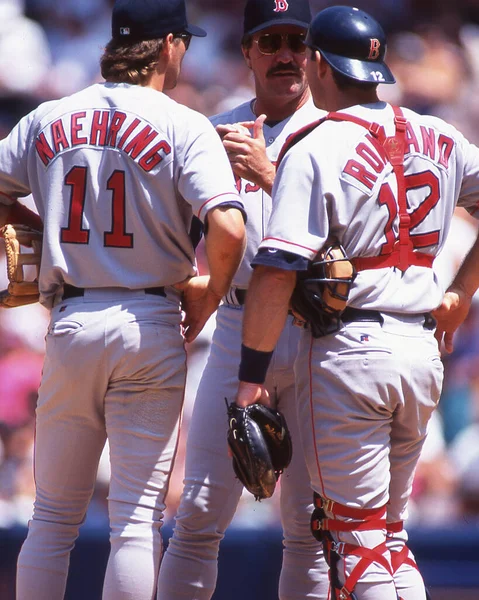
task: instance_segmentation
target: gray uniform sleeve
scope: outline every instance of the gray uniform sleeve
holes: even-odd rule
[[[31,193],[28,175],[28,169],[29,131],[32,118],[31,114],[23,118],[15,127],[7,137],[0,142],[0,202],[4,204],[13,204],[15,198],[26,196]]]
[[[209,121],[205,117],[197,121],[195,131],[189,132],[182,156],[180,157],[179,192],[192,207],[196,216],[203,222],[208,211],[219,205],[238,204],[243,207],[241,199],[236,190],[234,178],[226,152],[217,133]]]
[[[273,208],[265,235],[260,245],[260,249],[267,248],[285,251],[312,260],[327,238],[329,231],[329,220],[326,205],[322,198],[321,187],[321,178],[317,167],[310,154],[299,144],[287,153],[279,165],[273,189]]]

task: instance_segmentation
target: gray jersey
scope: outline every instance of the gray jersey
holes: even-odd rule
[[[0,201],[9,204],[8,196],[19,197],[32,193],[45,227],[45,235],[39,284],[43,303],[50,306],[56,291],[63,281],[78,287],[128,287],[134,289],[171,285],[195,274],[195,255],[189,232],[193,215],[204,221],[206,213],[216,206],[239,202],[227,156],[216,133],[206,117],[179,104],[153,89],[134,85],[105,83],[93,85],[67,98],[45,103],[24,118],[6,139],[0,143]]]
[[[252,271],[250,264],[256,254],[259,245],[264,236],[272,208],[272,201],[270,196],[257,185],[236,176],[236,185],[245,207],[248,217],[246,225],[247,235],[247,246],[243,260],[233,280],[233,285],[240,288],[247,288]],[[307,124],[320,118],[327,113],[315,107],[311,98],[307,103],[289,117],[277,123],[264,123],[264,136],[269,160],[274,163],[287,137]],[[254,121],[257,117],[252,110],[252,101],[248,101],[229,111],[214,116],[209,119],[215,127],[220,124],[232,124],[240,122]]]
[[[319,126],[286,153],[279,167],[273,191],[274,209],[261,248],[288,251],[312,260],[328,238],[336,238],[342,243],[349,257],[379,256],[397,240],[399,218],[395,199],[397,184],[390,164],[378,156],[364,128],[352,123],[328,121]],[[448,234],[455,205],[463,207],[475,216],[479,217],[479,149],[468,141],[454,127],[435,117],[422,116],[405,109],[403,114],[409,121],[406,137],[405,171],[410,233],[415,248],[434,256],[440,253]],[[386,267],[361,271],[354,282],[348,302],[357,307],[404,313],[428,312],[438,306],[443,296],[442,285],[431,268],[413,265],[405,271]],[[394,134],[393,112],[389,105],[377,104],[353,107],[343,111],[385,126],[387,136]]]

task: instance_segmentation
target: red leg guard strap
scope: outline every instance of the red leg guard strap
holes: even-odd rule
[[[332,550],[343,555],[354,555],[361,557],[359,561],[353,569],[342,587],[338,592],[337,596],[337,600],[347,600],[351,595],[357,583],[366,570],[373,562],[382,565],[392,576],[392,570],[388,560],[384,555],[388,550],[385,542],[372,549],[370,549],[352,544],[342,543],[336,543],[332,542]]]
[[[386,520],[365,520],[361,522],[348,522],[325,518],[323,519],[318,519],[311,524],[313,530],[317,530],[321,529],[325,531],[329,531],[348,532],[362,530],[377,530],[386,529]]]
[[[396,573],[400,567],[404,564],[406,564],[418,570],[417,564],[415,562],[409,555],[409,551],[408,546],[404,545],[401,551],[397,552],[398,551],[391,551],[391,561],[393,573]]]
[[[314,506],[319,509],[322,509],[333,514],[333,515],[338,516],[347,517],[360,520],[381,519],[385,517],[386,513],[386,506],[372,509],[363,509],[350,507],[322,497],[316,493],[314,493]]]

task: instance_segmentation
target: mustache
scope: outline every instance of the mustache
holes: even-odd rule
[[[267,76],[271,76],[277,74],[294,72],[294,74],[300,76],[301,72],[299,68],[293,63],[286,64],[276,65],[267,71]]]

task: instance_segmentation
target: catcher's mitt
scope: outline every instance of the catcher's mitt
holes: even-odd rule
[[[6,308],[22,306],[34,303],[39,300],[38,278],[41,256],[42,240],[43,236],[41,232],[23,225],[15,225],[7,224],[0,230],[0,234],[4,240],[8,278],[9,282],[8,288],[0,292],[0,306]],[[36,278],[32,281],[25,281],[24,274],[24,268],[27,264],[36,266]],[[25,247],[32,248],[31,252],[25,251]]]
[[[293,313],[300,322],[310,327],[313,337],[319,337],[338,330],[340,326],[340,316],[346,307],[351,286],[356,276],[356,271],[353,265],[349,260],[341,244],[334,244],[322,249],[311,263],[307,271],[298,272],[297,281],[291,300],[291,306]]]
[[[274,491],[276,483],[280,475],[289,464],[292,456],[292,443],[289,431],[284,417],[279,411],[271,409],[261,404],[254,404],[242,409],[235,402],[227,404],[229,425],[227,437],[228,444],[233,458],[233,467],[236,475],[251,494],[258,500],[271,497]]]

